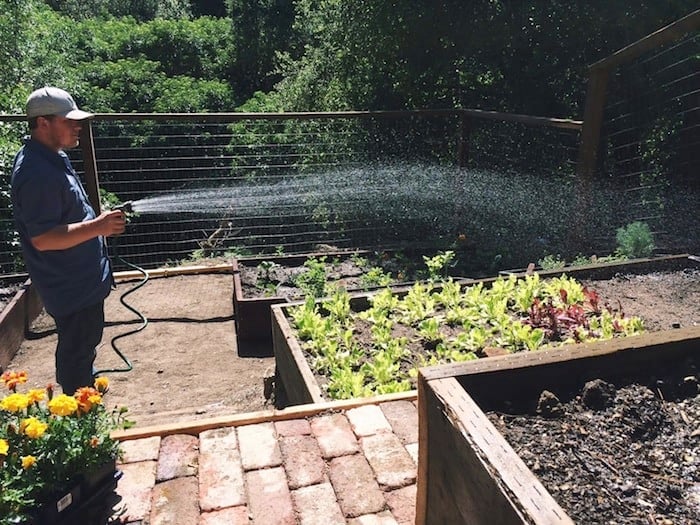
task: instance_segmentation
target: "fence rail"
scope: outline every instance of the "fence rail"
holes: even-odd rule
[[[534,196],[547,184],[542,179],[572,176],[581,122],[476,110],[429,110],[419,111],[254,114],[246,113],[206,114],[98,114],[84,131],[81,149],[71,150],[69,156],[84,181],[96,209],[103,206],[105,192],[121,201],[132,201],[136,212],[123,236],[111,240],[112,249],[132,262],[147,268],[178,263],[188,258],[239,253],[297,253],[311,251],[320,243],[340,248],[376,249],[419,245],[434,251],[452,246],[459,234],[468,234],[471,245],[479,244],[487,257],[495,257],[522,234],[538,237],[531,219],[517,218],[522,213],[513,188],[524,188]],[[15,243],[0,253],[3,274],[22,271]],[[12,229],[8,208],[0,211],[4,229]],[[23,117],[14,116],[0,120],[19,122]]]

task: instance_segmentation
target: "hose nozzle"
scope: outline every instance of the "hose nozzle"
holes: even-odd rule
[[[125,213],[132,213],[133,211],[133,201],[127,201],[114,208],[115,210],[119,210]]]

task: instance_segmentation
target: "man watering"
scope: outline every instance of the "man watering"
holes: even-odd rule
[[[111,289],[112,279],[104,238],[122,233],[125,228],[125,217],[123,211],[115,210],[96,215],[64,149],[77,147],[82,123],[94,115],[79,109],[69,92],[53,87],[45,87],[32,92],[27,99],[26,113],[31,134],[15,157],[11,180],[11,192],[14,217],[29,275],[43,302],[46,310],[55,320],[59,340],[55,354],[56,378],[64,393],[72,395],[78,387],[93,385],[93,364],[104,327],[104,301]]]

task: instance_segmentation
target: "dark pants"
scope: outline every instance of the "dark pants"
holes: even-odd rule
[[[55,318],[58,335],[58,342],[55,355],[56,373],[56,379],[65,394],[71,395],[79,388],[85,386],[94,386],[93,365],[96,355],[96,347],[101,342],[104,326],[104,301],[67,316]]]

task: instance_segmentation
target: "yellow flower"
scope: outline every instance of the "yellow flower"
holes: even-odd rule
[[[28,470],[30,468],[35,464],[37,460],[34,456],[29,455],[27,456],[22,456],[21,458],[22,466],[24,470]]]
[[[60,394],[52,399],[48,404],[48,407],[51,414],[61,416],[67,416],[75,413],[78,408],[78,402],[74,397],[64,394]]]
[[[46,391],[43,389],[31,389],[26,393],[32,403],[38,403],[46,398]]]
[[[95,379],[95,381],[94,385],[97,390],[101,393],[107,392],[106,391],[109,385],[109,380],[108,378],[104,376],[100,376]]]
[[[18,412],[26,409],[30,405],[31,401],[28,395],[19,393],[14,393],[7,396],[0,401],[0,408],[7,411],[12,412]]]
[[[40,438],[46,431],[48,427],[48,424],[43,422],[38,419],[34,417],[30,417],[23,420],[20,427],[24,433],[24,434],[33,439]]]
[[[9,449],[9,443],[8,441],[4,439],[0,439],[0,456],[6,456]]]

